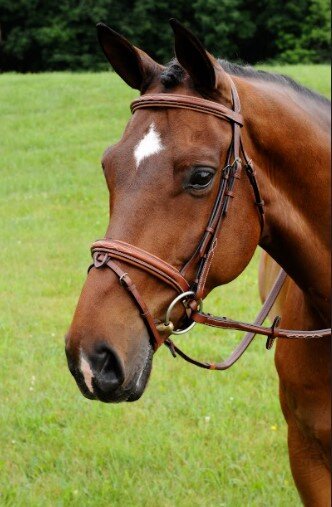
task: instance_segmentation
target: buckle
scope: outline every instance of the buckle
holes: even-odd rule
[[[273,347],[274,342],[276,338],[275,334],[277,333],[277,329],[280,323],[281,319],[281,317],[280,316],[276,316],[272,324],[271,329],[272,333],[271,336],[268,337],[266,343],[266,349],[269,350]]]
[[[100,252],[101,251],[97,251],[93,253],[93,261],[94,267],[98,268],[102,267],[107,264],[107,263],[110,259],[110,257],[108,253]]]
[[[123,285],[127,285],[127,284],[124,279],[125,279],[125,277],[129,275],[127,274],[129,273],[125,272],[119,277],[119,281],[120,285],[125,286]]]
[[[230,173],[231,170],[233,166],[234,165],[228,164],[223,168],[222,173],[222,177],[224,180],[228,180]]]

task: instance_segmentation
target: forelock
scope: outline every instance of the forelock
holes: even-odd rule
[[[176,59],[172,59],[166,66],[166,67],[161,74],[160,79],[162,84],[167,88],[172,88],[182,83],[184,79],[185,74],[185,70],[181,66]]]

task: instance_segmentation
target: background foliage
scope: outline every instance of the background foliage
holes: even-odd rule
[[[216,56],[253,63],[260,61],[275,60],[286,63],[323,62],[328,60],[330,43],[330,5],[328,0],[192,0],[103,0],[60,0],[56,2],[49,0],[0,0],[0,67],[2,71],[14,70],[23,72],[53,70],[96,70],[106,68],[105,60],[96,42],[94,24],[100,21],[105,22],[143,48],[163,64],[172,57],[172,36],[166,20],[171,16],[185,22]]]

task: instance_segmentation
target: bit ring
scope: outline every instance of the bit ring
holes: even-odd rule
[[[170,304],[166,312],[164,324],[167,326],[171,323],[170,316],[173,309],[178,302],[183,301],[187,299],[191,296],[195,296],[195,292],[191,291],[186,291],[177,296]],[[173,328],[172,334],[177,335],[185,334],[186,333],[193,328],[196,324],[196,322],[192,321],[186,328],[182,329],[178,329],[174,330]],[[203,301],[200,299],[198,302],[198,306],[201,311],[203,308]]]

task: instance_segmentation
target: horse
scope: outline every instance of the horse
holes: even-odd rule
[[[151,371],[154,352],[164,342],[176,354],[170,335],[191,323],[190,315],[198,315],[206,295],[215,287],[230,282],[242,273],[259,245],[265,252],[260,266],[259,283],[262,300],[266,299],[281,266],[288,275],[269,315],[281,314],[283,325],[290,329],[311,330],[327,326],[330,318],[330,220],[329,211],[330,109],[328,100],[285,77],[216,59],[206,50],[197,37],[176,20],[170,20],[174,35],[176,58],[164,67],[103,23],[97,25],[99,42],[111,66],[127,84],[141,93],[120,142],[106,149],[102,159],[102,166],[110,197],[110,219],[104,240],[93,246],[94,263],[89,271],[66,338],[66,351],[69,368],[84,396],[106,402],[136,401],[143,394]],[[330,419],[329,372],[330,338],[323,336],[315,340],[277,340],[275,360],[280,382],[280,402],[288,427],[288,446],[292,473],[304,505],[329,506],[330,492]],[[223,205],[222,228],[213,219],[221,201]],[[271,343],[279,334],[272,327],[268,335]],[[244,158],[248,169],[245,175],[238,173]],[[194,284],[198,292],[190,292]]]

